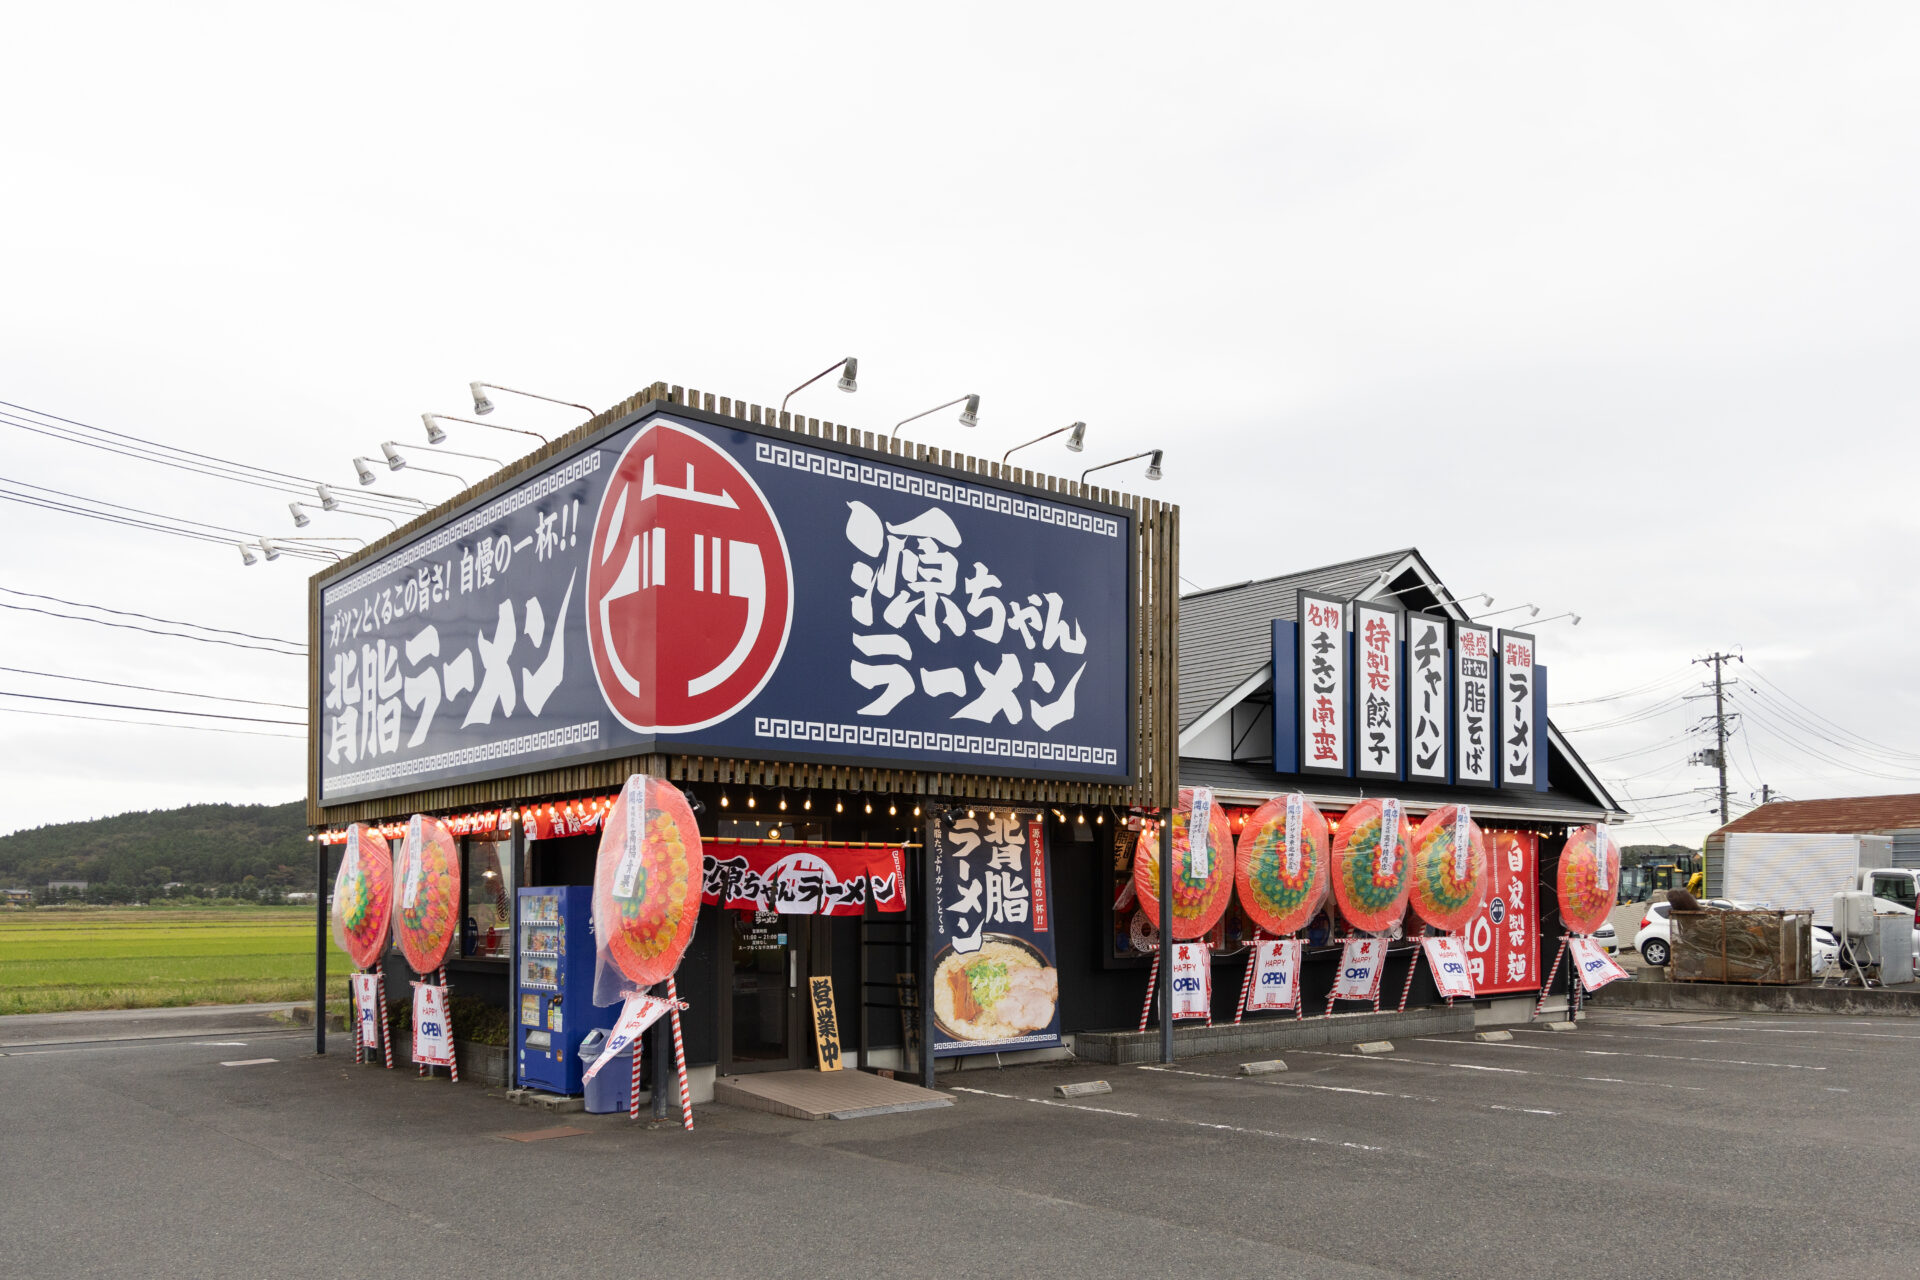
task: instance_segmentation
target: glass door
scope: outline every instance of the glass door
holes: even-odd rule
[[[732,924],[724,961],[723,988],[728,996],[727,1043],[722,1073],[733,1074],[792,1068],[800,1066],[799,1007],[797,992],[799,977],[806,967],[805,952],[807,918],[773,912],[726,912]]]

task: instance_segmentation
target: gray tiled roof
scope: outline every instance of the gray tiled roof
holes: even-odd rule
[[[1183,730],[1270,660],[1272,619],[1294,619],[1299,589],[1319,591],[1345,598],[1356,596],[1374,583],[1379,574],[1415,552],[1408,548],[1292,574],[1182,595],[1179,618],[1179,721]]]

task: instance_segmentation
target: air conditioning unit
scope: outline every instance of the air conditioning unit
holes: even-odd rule
[[[1837,892],[1833,897],[1832,927],[1835,933],[1844,938],[1878,938],[1878,925],[1873,907],[1873,896],[1866,891],[1849,891]]]

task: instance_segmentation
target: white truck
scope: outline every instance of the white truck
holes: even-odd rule
[[[1891,866],[1891,839],[1887,836],[1844,834],[1730,833],[1723,837],[1720,881],[1724,898],[1778,910],[1811,910],[1815,924],[1831,927],[1834,894],[1848,889],[1872,893],[1876,914],[1903,912],[1912,918],[1920,892],[1920,871]],[[1920,956],[1920,929],[1914,930],[1914,952]]]

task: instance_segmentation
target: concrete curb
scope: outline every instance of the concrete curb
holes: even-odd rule
[[[1878,989],[1663,982],[1614,982],[1589,998],[1590,1007],[1612,1009],[1625,1008],[1681,1012],[1760,1013],[1765,1012],[1920,1017],[1920,988]]]
[[[1473,1005],[1463,1002],[1455,1007],[1434,1006],[1400,1012],[1337,1013],[1331,1017],[1314,1016],[1298,1019],[1287,1016],[1209,1027],[1175,1027],[1174,1050],[1176,1059],[1239,1051],[1266,1051],[1317,1047],[1332,1044],[1351,1046],[1357,1042],[1471,1031],[1476,1026]],[[1080,1032],[1075,1040],[1076,1055],[1083,1061],[1123,1065],[1159,1062],[1159,1031],[1144,1032]]]

